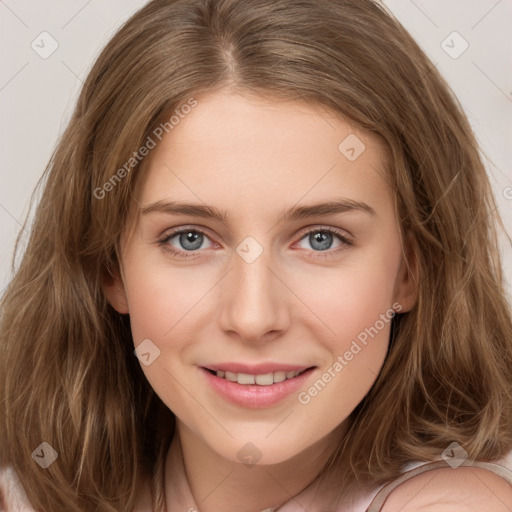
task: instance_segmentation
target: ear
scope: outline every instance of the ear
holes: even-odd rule
[[[396,312],[404,313],[409,311],[413,308],[417,301],[419,292],[419,265],[417,256],[415,252],[412,248],[409,237],[407,237],[400,266],[395,285],[394,302],[401,305],[401,309]]]
[[[108,269],[108,275],[103,279],[102,286],[103,291],[109,303],[115,310],[121,314],[128,314],[129,312],[128,302],[126,296],[124,283],[119,271],[117,269],[113,271]]]

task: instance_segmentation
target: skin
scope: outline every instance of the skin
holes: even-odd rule
[[[482,511],[491,512],[510,512],[512,508],[512,488],[504,479],[488,470],[476,467],[463,467],[439,469],[421,474],[405,482],[389,495],[381,512],[417,512],[478,512]]]
[[[347,417],[371,388],[385,360],[391,324],[387,322],[359,353],[307,404],[300,403],[296,392],[271,408],[255,409],[233,405],[212,390],[198,367],[220,362],[280,362],[317,367],[300,391],[306,390],[348,350],[357,336],[398,303],[404,313],[415,304],[416,290],[404,260],[398,220],[395,215],[393,195],[383,172],[387,152],[379,140],[332,113],[303,102],[279,102],[225,90],[196,97],[198,104],[151,152],[146,179],[137,199],[141,210],[158,201],[180,201],[214,206],[226,214],[228,226],[210,218],[154,212],[139,216],[122,239],[121,273],[115,283],[104,287],[110,303],[121,313],[130,314],[134,345],[148,338],[161,350],[158,359],[142,368],[151,386],[177,417],[178,434],[190,488],[201,512],[257,511],[289,500],[313,480],[323,463],[345,432]],[[375,213],[355,210],[290,221],[281,217],[291,207],[342,199],[366,203]],[[192,258],[176,258],[157,242],[173,228],[201,229],[206,235]],[[350,162],[337,147],[349,134],[355,134],[366,146],[358,158]],[[348,245],[333,235],[330,248],[322,251],[309,234],[329,227],[337,230],[350,241]],[[235,250],[248,235],[255,239],[264,252],[249,264]],[[262,459],[248,469],[236,454],[249,442],[256,447]],[[178,235],[165,244],[186,253]],[[172,494],[172,480],[166,474],[167,495]]]

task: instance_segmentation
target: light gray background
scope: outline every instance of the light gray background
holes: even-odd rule
[[[11,263],[15,238],[28,211],[29,198],[67,122],[83,80],[100,50],[123,22],[146,2],[142,0],[44,0],[0,0],[0,127],[1,155],[0,184],[0,296],[11,277]],[[410,32],[448,81],[462,104],[487,156],[486,163],[506,231],[512,234],[512,68],[512,40],[511,36],[512,0],[383,0],[385,4]],[[512,295],[512,250],[509,238],[502,234],[501,245],[508,292]],[[48,32],[59,47],[44,60],[30,45],[36,45],[40,53],[51,49],[52,40],[41,32]],[[464,48],[466,40],[469,47],[459,55]]]

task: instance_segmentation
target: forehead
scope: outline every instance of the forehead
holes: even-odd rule
[[[194,200],[235,209],[241,215],[269,212],[284,203],[306,202],[342,195],[356,201],[371,200],[379,209],[379,203],[390,199],[385,173],[385,147],[378,137],[365,132],[335,113],[317,105],[300,101],[279,101],[225,91],[196,96],[197,106],[181,117],[151,152],[146,179],[138,201],[143,206],[161,199]]]

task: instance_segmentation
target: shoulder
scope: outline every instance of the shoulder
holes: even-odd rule
[[[512,484],[503,477],[489,469],[483,467],[469,466],[462,466],[454,468],[448,466],[430,470],[420,473],[405,481],[390,494],[381,510],[385,512],[394,512],[398,509],[402,512],[411,512],[419,510],[423,512],[469,512],[477,510],[486,510],[486,512],[510,512],[512,508]]]
[[[16,472],[9,466],[7,467],[0,467],[0,512],[36,512],[30,504],[18,478]],[[141,486],[141,491],[134,512],[152,512],[152,501],[150,487],[148,482],[143,482]]]
[[[8,512],[35,512],[30,504],[15,472],[11,467],[0,467],[0,510]]]

